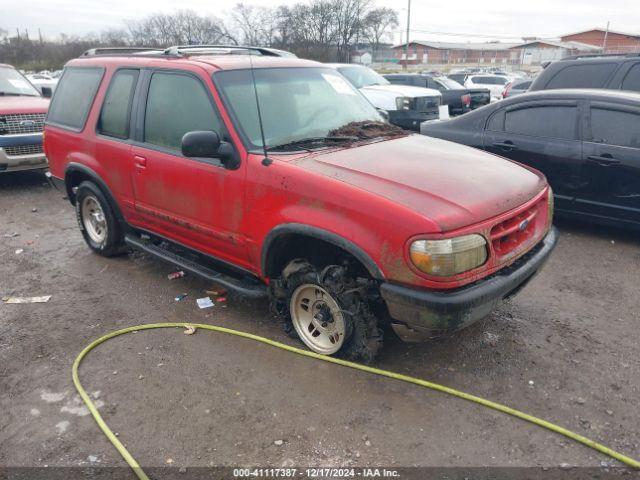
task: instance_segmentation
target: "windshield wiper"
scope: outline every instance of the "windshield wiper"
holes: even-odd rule
[[[22,96],[23,94],[12,92],[8,92],[0,91],[0,96]]]
[[[311,148],[314,144],[318,144],[320,146],[325,146],[329,143],[353,142],[358,140],[358,137],[354,136],[322,136],[320,137],[309,137],[278,145],[270,146],[266,149],[269,151],[276,150],[294,149],[299,148],[305,150],[311,150]]]

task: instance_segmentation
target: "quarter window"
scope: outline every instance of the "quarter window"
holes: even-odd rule
[[[542,106],[540,107],[530,107],[506,112],[505,121],[505,131],[516,134],[572,140],[576,139],[577,115],[577,107],[573,106]]]
[[[56,124],[78,130],[84,127],[89,110],[92,104],[103,74],[103,68],[83,68],[71,67],[66,69],[57,87],[48,112],[47,121]]]
[[[129,134],[129,125],[131,104],[139,73],[138,70],[119,70],[114,75],[104,100],[98,126],[98,131],[102,134],[119,138],[128,138]]]
[[[182,138],[185,133],[192,131],[214,131],[221,133],[221,122],[212,105],[209,95],[200,81],[190,76],[181,74],[156,72],[151,79],[147,101],[145,116],[144,139],[147,143],[180,151]]]
[[[594,142],[626,147],[640,148],[640,130],[638,127],[640,124],[640,114],[599,108],[591,108],[591,120],[592,138]]]
[[[622,90],[640,91],[640,63],[636,63],[628,72],[623,81],[622,86]]]

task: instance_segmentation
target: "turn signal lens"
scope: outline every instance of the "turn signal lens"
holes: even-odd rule
[[[553,221],[554,209],[554,196],[551,187],[549,187],[548,196],[548,216],[547,225],[549,226],[551,225]]]
[[[419,240],[412,243],[410,249],[410,258],[414,265],[423,272],[435,276],[451,276],[471,270],[484,264],[487,259],[487,247],[485,239],[481,235],[473,234],[442,240]]]

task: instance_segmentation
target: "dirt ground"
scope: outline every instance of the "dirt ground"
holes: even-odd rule
[[[305,358],[242,339],[202,330],[190,337],[176,330],[140,332],[111,340],[91,353],[81,370],[81,377],[110,426],[142,465],[154,467],[259,466],[468,466],[553,467],[618,465],[615,461],[555,434],[479,406],[432,391]],[[53,295],[48,303],[24,305],[0,304],[0,466],[119,466],[126,465],[82,406],[71,382],[71,365],[78,352],[92,340],[112,330],[136,324],[169,321],[189,321],[227,326],[295,345],[267,315],[267,304],[229,296],[227,308],[198,309],[195,302],[212,285],[192,277],[169,281],[170,266],[138,253],[109,260],[91,253],[82,240],[71,205],[37,173],[0,175],[0,295]],[[426,344],[405,344],[388,335],[376,366],[451,386],[543,417],[634,457],[640,458],[640,357],[639,353],[640,239],[633,233],[562,221],[560,243],[545,269],[515,299],[485,320],[452,337]],[[173,298],[181,292],[189,295],[179,303]]]

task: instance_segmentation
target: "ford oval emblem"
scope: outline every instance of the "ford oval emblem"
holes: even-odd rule
[[[524,219],[519,225],[518,228],[520,232],[524,231],[527,228],[529,224],[529,220],[528,219]]]
[[[36,125],[36,122],[32,120],[23,120],[18,124],[22,127],[32,127]]]

